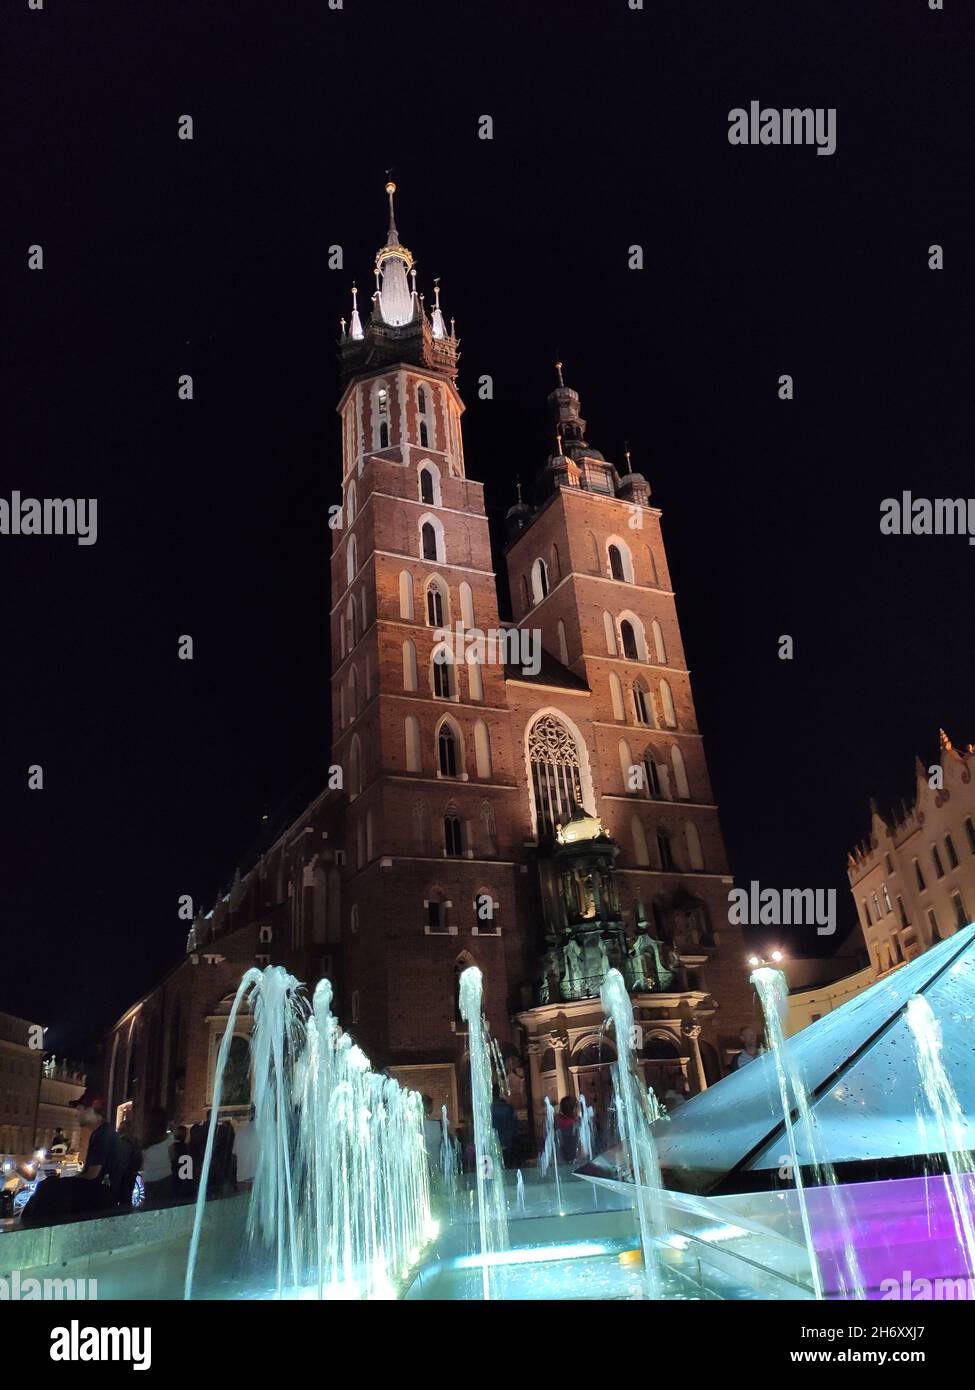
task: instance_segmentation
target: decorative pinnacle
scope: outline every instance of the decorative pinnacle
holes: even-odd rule
[[[944,730],[945,729],[939,729],[939,739],[941,748],[946,751],[953,751],[953,744]]]
[[[560,361],[556,361],[555,365],[557,373],[559,386],[564,388],[564,383],[562,369],[564,364]]]
[[[624,456],[626,460],[628,473],[632,473],[631,458],[631,453],[628,440],[624,440]]]

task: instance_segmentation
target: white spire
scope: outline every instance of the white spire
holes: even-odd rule
[[[432,325],[433,338],[447,338],[446,328],[440,306],[440,297],[439,277],[435,277],[434,283],[435,291],[435,301],[431,317]]]
[[[387,243],[379,252],[376,262],[376,270],[379,283],[379,309],[382,320],[389,326],[402,326],[413,321],[415,309],[414,298],[411,292],[407,277],[413,266],[413,258],[409,250],[400,243],[395,222],[393,196],[396,190],[396,184],[390,181],[386,185],[390,208],[390,219]]]
[[[354,283],[352,288],[353,306],[350,323],[349,336],[353,339],[362,339],[364,335],[357,307],[357,288]]]

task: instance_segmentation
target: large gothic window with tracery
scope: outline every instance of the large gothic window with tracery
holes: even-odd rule
[[[582,803],[582,792],[579,751],[569,730],[554,716],[546,715],[537,720],[529,733],[528,750],[538,830],[539,835],[554,834],[556,825],[567,821],[578,803]]]

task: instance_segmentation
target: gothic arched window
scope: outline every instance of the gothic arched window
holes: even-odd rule
[[[458,816],[454,814],[448,814],[444,820],[444,844],[445,854],[449,857],[462,857],[464,852],[462,825]]]
[[[641,680],[634,683],[633,692],[634,705],[637,721],[641,724],[652,726],[653,722],[649,692]]]
[[[449,651],[445,648],[441,648],[434,654],[432,663],[433,671],[433,691],[436,698],[445,699],[454,699],[455,681],[453,665]]]
[[[429,468],[422,468],[420,471],[420,501],[428,505],[434,505],[434,487],[433,476]],[[421,443],[425,444],[426,441],[421,438]]]
[[[450,724],[445,722],[440,729],[438,737],[438,758],[441,775],[453,777],[458,776],[458,751],[456,734]]]
[[[428,428],[425,420],[420,420],[419,437],[420,446],[424,448],[429,447]]]
[[[528,742],[528,754],[531,770],[534,801],[539,835],[554,833],[556,824],[566,822],[582,798],[579,750],[569,730],[555,716],[545,715],[537,720],[530,731]]]
[[[431,582],[427,592],[427,617],[428,625],[437,628],[444,627],[445,608],[443,591],[437,583]]]
[[[609,545],[609,556],[611,575],[614,580],[625,581],[625,574],[622,555],[619,549],[616,545]]]
[[[431,522],[425,522],[422,528],[422,555],[424,559],[436,562],[438,558],[437,547],[437,538],[435,529]]]
[[[625,619],[620,622],[620,636],[624,656],[631,660],[639,660],[639,655],[636,634],[632,623]]]

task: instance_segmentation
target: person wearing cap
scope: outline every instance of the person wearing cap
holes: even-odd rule
[[[77,1110],[81,1126],[92,1131],[88,1145],[84,1167],[81,1174],[70,1178],[48,1179],[38,1185],[31,1199],[23,1210],[21,1221],[24,1227],[47,1225],[89,1214],[113,1206],[115,1199],[114,1190],[121,1158],[116,1131],[105,1118],[106,1101],[94,1088],[88,1087],[72,1104]]]

